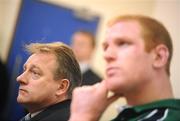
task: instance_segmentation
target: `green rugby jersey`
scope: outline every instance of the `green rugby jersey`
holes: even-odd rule
[[[127,108],[126,108],[112,121],[180,121],[180,99],[166,99],[168,100],[163,100],[150,103],[143,105],[136,106]]]

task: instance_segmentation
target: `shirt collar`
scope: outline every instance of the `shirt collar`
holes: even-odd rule
[[[150,110],[156,108],[165,108],[163,107],[168,108],[172,108],[180,110],[180,99],[168,99],[164,100],[156,101],[154,102],[142,105],[132,107],[133,110],[138,113],[139,112],[147,110]]]
[[[81,71],[81,73],[83,73],[87,71],[90,67],[88,63],[89,62],[82,62],[80,63],[79,63]]]
[[[41,110],[30,114],[31,119],[32,118],[44,110]]]
[[[132,107],[134,106],[126,105],[117,107],[117,111],[120,113],[127,109],[133,110],[138,113],[143,111],[152,109],[157,108],[163,107],[170,108],[174,108],[180,110],[180,99],[168,99],[164,100],[156,101],[154,102],[142,105],[136,106]]]
[[[120,113],[126,109],[129,108],[133,107],[128,105],[124,105],[122,106],[118,106],[117,109],[118,113]]]

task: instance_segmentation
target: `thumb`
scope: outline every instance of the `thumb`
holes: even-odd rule
[[[104,80],[100,83],[100,87],[98,88],[101,88],[101,91],[102,89],[107,98],[107,101],[106,106],[108,106],[115,101],[120,97],[122,96],[120,95],[118,95],[114,93],[112,92],[110,93],[113,93],[111,96],[108,96],[108,92],[111,92],[107,90],[109,89],[107,89],[105,80]]]
[[[108,89],[107,89],[106,84],[103,79],[102,81],[93,85],[94,89],[96,89],[96,95],[97,93],[101,95],[101,97],[105,97],[106,98],[108,93]]]

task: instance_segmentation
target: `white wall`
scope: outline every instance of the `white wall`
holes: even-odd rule
[[[1,57],[3,61],[6,61],[8,53],[8,51],[10,47],[11,39],[14,31],[16,19],[20,4],[20,0],[0,0],[0,59]]]
[[[95,53],[92,65],[99,74],[104,75],[104,67],[105,65],[102,57],[102,53],[101,44],[103,40],[106,26],[106,23],[108,19],[114,16],[119,15],[130,13],[131,14],[141,14],[150,16],[154,17],[163,22],[163,23],[168,29],[172,37],[174,46],[174,54],[172,62],[171,72],[171,76],[173,87],[174,92],[176,97],[180,98],[180,88],[178,87],[180,84],[180,63],[177,61],[180,61],[180,54],[177,53],[180,52],[180,48],[177,47],[180,45],[180,35],[179,37],[180,29],[180,0],[43,0],[45,1],[57,4],[63,4],[67,6],[73,7],[77,9],[82,8],[86,8],[93,12],[97,13],[102,16],[102,19],[99,27],[98,34],[98,47]],[[10,42],[13,32],[15,24],[16,17],[19,6],[20,0],[0,0],[0,14],[0,40],[1,38],[0,45],[0,56],[4,59],[2,60],[6,60]],[[117,103],[112,104],[101,120],[103,121],[110,119],[118,113],[113,109],[119,104],[125,104],[125,101],[122,99],[115,102]],[[98,62],[102,62],[101,66]]]
[[[172,61],[171,66],[171,79],[175,96],[180,98],[180,87],[179,89],[180,83],[180,61],[180,54],[178,54],[180,51],[180,16],[180,0],[158,0],[156,3],[154,10],[153,16],[162,22],[166,27],[169,31],[173,41],[173,49],[174,49]]]

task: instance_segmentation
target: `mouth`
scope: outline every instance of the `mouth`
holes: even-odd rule
[[[25,93],[26,92],[27,94],[28,91],[24,89],[21,89],[20,87],[19,92],[20,93]]]
[[[113,76],[116,72],[117,74],[118,69],[120,68],[116,67],[108,67],[106,70],[106,75],[109,77]]]

